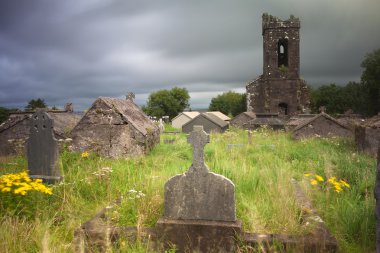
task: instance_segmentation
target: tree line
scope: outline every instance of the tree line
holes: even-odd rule
[[[350,110],[354,113],[360,114],[364,116],[372,116],[378,114],[380,111],[380,48],[366,55],[366,56],[361,65],[363,69],[360,82],[350,82],[344,86],[339,86],[335,84],[324,85],[316,89],[312,89],[311,94],[311,110],[317,113],[320,106],[325,106],[328,113],[336,114],[343,113]]]

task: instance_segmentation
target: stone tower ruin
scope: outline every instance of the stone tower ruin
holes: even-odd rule
[[[247,111],[251,111],[257,113],[276,113],[289,116],[305,112],[309,106],[309,95],[307,86],[305,81],[300,78],[300,52],[299,48],[300,42],[299,32],[300,28],[300,20],[291,15],[289,19],[284,21],[276,17],[264,13],[262,17],[263,53],[263,74],[246,86],[247,94]]]

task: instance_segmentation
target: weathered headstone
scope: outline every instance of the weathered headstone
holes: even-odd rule
[[[27,143],[27,153],[29,174],[31,178],[40,178],[49,183],[52,183],[61,179],[59,169],[59,162],[58,141],[54,138],[53,125],[53,119],[42,109],[37,109],[37,111],[32,115],[30,132],[30,136]]]
[[[210,172],[204,161],[204,147],[209,141],[209,135],[203,131],[203,126],[194,126],[194,129],[188,138],[188,143],[193,144],[193,162],[188,172],[171,178],[165,185],[165,208],[164,217],[174,219],[188,219],[209,220],[232,221],[236,221],[235,210],[235,188],[233,182],[221,175]]]
[[[229,152],[230,151],[235,148],[243,148],[244,146],[244,144],[227,144],[227,148]]]
[[[162,118],[160,118],[159,121],[159,126],[158,124],[161,133],[164,132],[165,128],[165,126],[164,126]]]
[[[376,201],[375,213],[377,222],[376,225],[376,252],[379,253],[380,253],[380,145],[378,146],[377,163],[377,169],[375,186],[374,193]]]
[[[209,136],[203,129],[203,126],[195,126],[188,138],[188,143],[193,144],[193,159],[192,164],[188,171],[184,173],[173,177],[165,184],[164,201],[164,217],[158,221],[156,226],[158,233],[163,236],[163,239],[168,245],[175,244],[180,252],[187,252],[187,250],[199,252],[210,252],[210,250],[217,252],[231,252],[235,246],[234,236],[241,231],[241,224],[236,220],[235,201],[235,187],[232,181],[223,176],[210,172],[204,161],[204,147],[210,141]]]
[[[248,144],[250,144],[251,146],[252,142],[252,131],[250,130],[246,131],[248,132]]]

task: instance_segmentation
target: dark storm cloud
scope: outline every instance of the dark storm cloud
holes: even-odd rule
[[[123,97],[129,90],[135,92],[137,104],[144,104],[150,92],[160,89],[169,89],[174,86],[185,87],[190,91],[192,108],[207,107],[212,97],[229,90],[244,92],[245,84],[262,73],[262,51],[261,16],[264,11],[286,20],[291,13],[301,19],[301,75],[310,84],[315,85],[332,83],[344,84],[350,81],[359,81],[361,73],[360,63],[366,54],[379,47],[380,39],[377,28],[380,22],[377,12],[380,8],[380,1],[370,0],[303,1],[299,0],[279,1],[246,0],[232,1],[223,0],[197,1],[89,1],[7,0],[0,3],[0,106],[23,107],[32,98],[44,98],[49,105],[61,106],[68,101],[73,102],[79,111],[88,107],[97,96]]]

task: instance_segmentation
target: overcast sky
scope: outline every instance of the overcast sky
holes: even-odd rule
[[[123,97],[130,91],[135,92],[137,105],[145,104],[149,93],[162,89],[170,89],[175,86],[184,87],[189,91],[191,108],[208,108],[211,98],[230,90],[244,93],[247,82],[262,74],[262,51],[261,16],[265,12],[285,20],[292,14],[300,18],[301,24],[301,76],[312,86],[331,83],[344,84],[350,81],[359,81],[362,71],[360,64],[366,54],[380,47],[380,0],[194,0],[190,1],[136,0],[109,1],[105,0],[66,0],[62,1],[40,0],[2,0],[0,4],[0,106],[24,108],[31,98],[42,98],[50,106],[62,107],[67,102],[73,102],[75,110],[85,110],[99,96]]]

